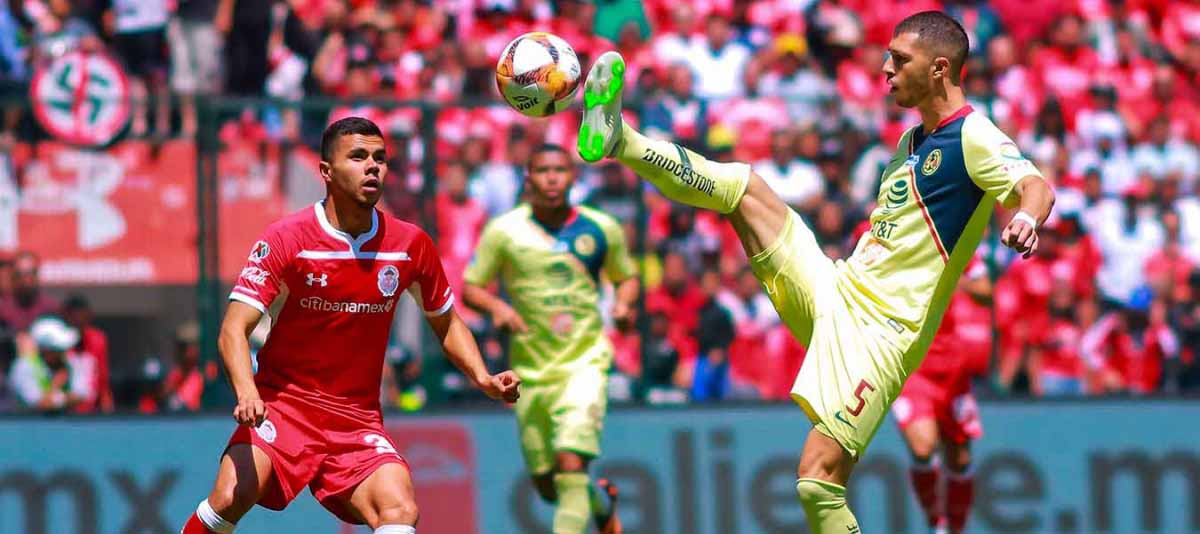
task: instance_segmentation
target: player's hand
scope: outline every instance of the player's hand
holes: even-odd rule
[[[1006,246],[1022,254],[1022,257],[1026,259],[1032,256],[1036,252],[1038,243],[1038,236],[1036,231],[1032,225],[1027,221],[1022,219],[1013,218],[1004,229],[1001,238],[1002,243]]]
[[[247,426],[256,427],[260,426],[267,416],[267,408],[264,401],[260,398],[256,397],[239,399],[237,405],[233,411],[233,415],[238,424]]]
[[[510,331],[516,333],[523,333],[527,332],[528,328],[526,324],[519,314],[510,306],[504,305],[492,314],[492,322],[497,328]]]
[[[502,400],[508,403],[513,403],[517,401],[520,395],[519,388],[521,381],[519,377],[512,371],[503,371],[505,372],[490,376],[479,384],[479,388],[492,399]]]

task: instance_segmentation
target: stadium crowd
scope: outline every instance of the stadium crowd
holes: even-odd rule
[[[0,5],[0,88],[22,88],[38,65],[70,49],[107,49],[122,61],[134,82],[133,98],[155,103],[135,107],[127,138],[190,136],[197,131],[195,95],[229,95],[274,98],[224,123],[220,137],[312,144],[321,122],[355,114],[373,119],[387,131],[397,155],[384,199],[391,213],[417,218],[425,180],[436,179],[435,224],[444,263],[457,289],[484,222],[519,202],[526,156],[540,142],[573,146],[578,110],[537,121],[522,117],[496,101],[492,70],[504,45],[515,36],[534,29],[552,31],[572,44],[584,65],[603,50],[618,48],[630,62],[627,120],[654,136],[673,139],[719,159],[747,160],[809,222],[830,257],[848,256],[875,201],[880,173],[904,130],[920,119],[889,102],[879,72],[894,23],[917,10],[944,9],[963,22],[973,45],[964,80],[971,104],[1008,133],[1056,186],[1059,200],[1036,256],[1023,262],[988,244],[978,251],[995,283],[991,302],[954,307],[965,361],[980,363],[995,390],[1039,396],[1200,392],[1200,148],[1200,0],[707,0],[696,2],[580,0],[294,0],[283,2],[211,0],[11,0]],[[573,197],[616,215],[633,243],[645,243],[639,258],[645,283],[643,329],[611,330],[616,353],[614,397],[668,403],[731,399],[785,399],[804,352],[785,330],[756,280],[730,227],[714,215],[670,203],[614,163],[581,168]],[[0,361],[0,372],[25,404],[41,405],[22,391],[24,379],[56,398],[82,394],[77,410],[110,408],[104,381],[107,355],[92,355],[87,379],[59,379],[60,360],[85,361],[87,351],[103,352],[102,335],[87,326],[87,304],[79,299],[52,305],[36,288],[36,258],[22,255],[0,267],[0,319],[24,341]],[[178,370],[162,375],[162,388],[147,388],[142,408],[194,408],[210,372],[195,361],[196,332],[192,326],[179,331]],[[38,135],[23,107],[8,105],[0,125],[0,150]],[[421,109],[382,104],[387,99],[438,104],[433,147],[422,144]],[[404,355],[387,396],[402,399],[422,367]],[[332,96],[331,111],[314,119],[287,103]],[[469,316],[494,361],[502,350],[485,317]],[[27,334],[37,313],[54,310],[66,320]],[[435,177],[422,176],[419,163],[428,150],[440,161]]]

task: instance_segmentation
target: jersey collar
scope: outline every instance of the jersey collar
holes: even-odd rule
[[[551,234],[554,234],[571,225],[579,218],[579,211],[575,206],[571,206],[571,211],[567,218],[564,221],[561,226],[554,228],[550,228],[537,219],[532,210],[532,206],[530,206],[529,213],[529,219],[535,224]]]
[[[974,110],[971,105],[967,104],[960,108],[950,116],[944,119],[938,123],[934,130],[934,132],[957,120],[966,116]]]
[[[337,229],[329,222],[324,211],[324,199],[315,203],[313,207],[317,220],[324,231],[329,235],[337,239],[346,243],[352,251],[356,252],[360,250],[362,246],[371,240],[376,234],[378,230],[379,216],[377,210],[372,209],[372,220],[370,229],[357,237],[357,238],[346,232]]]
[[[910,155],[926,139],[932,136],[944,127],[957,120],[965,117],[974,111],[971,105],[967,104],[958,109],[958,110],[938,123],[933,131],[926,134],[922,125],[917,125],[910,137]]]

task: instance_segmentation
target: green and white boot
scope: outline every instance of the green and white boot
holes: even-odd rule
[[[579,154],[585,161],[595,162],[614,154],[622,133],[621,102],[623,86],[623,78],[626,68],[625,62],[620,54],[614,51],[608,51],[597,58],[590,70],[585,83],[584,96],[584,112],[578,136],[577,146]]]

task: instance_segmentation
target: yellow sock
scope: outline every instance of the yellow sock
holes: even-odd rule
[[[722,163],[710,161],[703,157],[674,143],[649,139],[626,124],[623,128],[621,144],[616,153],[615,158],[655,185],[664,195],[675,201],[725,214],[732,212],[739,204],[749,182],[750,166],[743,163]]]
[[[856,519],[848,507],[845,497],[846,490],[843,486],[811,478],[802,478],[797,481],[796,489],[805,512],[811,534],[859,534],[860,530]]]
[[[591,517],[591,508],[589,494],[589,487],[590,483],[588,474],[576,472],[554,474],[553,479],[557,494],[557,502],[553,519],[553,534],[585,534]]]

